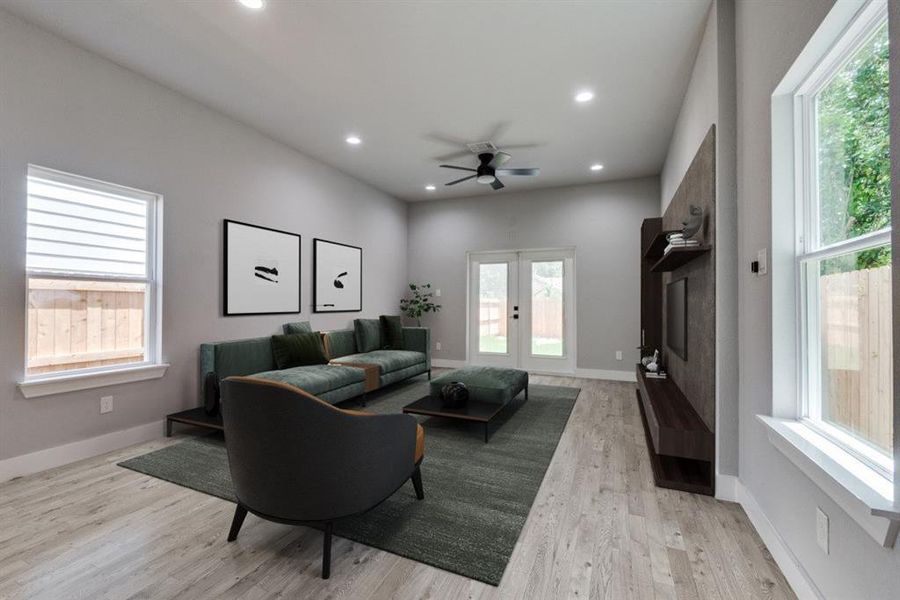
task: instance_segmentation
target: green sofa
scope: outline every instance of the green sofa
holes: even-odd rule
[[[430,330],[422,327],[402,327],[402,348],[386,348],[386,339],[381,337],[381,330],[377,319],[356,319],[354,323],[354,329],[331,331],[324,334],[326,352],[334,365],[349,364],[377,365],[379,372],[379,387],[400,381],[425,373],[431,378]],[[363,340],[359,332],[367,328],[375,338]]]
[[[404,349],[357,353],[352,330],[331,332],[324,335],[328,349],[329,335],[343,354],[328,356],[333,359],[331,364],[302,366],[279,370],[276,366],[270,336],[240,340],[206,343],[200,346],[200,365],[201,399],[203,398],[206,375],[212,371],[219,382],[230,376],[251,376],[292,385],[332,404],[363,395],[365,391],[365,371],[357,367],[340,365],[340,358],[352,355],[360,359],[343,361],[349,363],[379,364],[381,386],[430,371],[429,333],[426,328],[403,328]],[[284,333],[296,333],[311,330],[307,322],[284,324]],[[345,337],[350,333],[350,341]]]

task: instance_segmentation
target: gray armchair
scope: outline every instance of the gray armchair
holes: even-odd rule
[[[418,500],[424,497],[419,467],[424,455],[424,432],[412,416],[403,414],[378,415],[339,409],[297,388],[277,382],[247,377],[230,377],[222,383],[222,410],[227,451],[237,503],[228,541],[235,540],[248,511],[266,520],[285,524],[318,526],[324,530],[322,577],[329,578],[332,528],[335,520],[367,511],[397,491],[407,480],[412,479]]]

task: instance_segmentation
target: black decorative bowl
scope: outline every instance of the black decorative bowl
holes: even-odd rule
[[[465,407],[469,397],[469,391],[464,383],[457,381],[453,381],[443,386],[441,390],[441,399],[444,407],[454,409]]]

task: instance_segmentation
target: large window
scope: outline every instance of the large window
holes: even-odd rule
[[[27,323],[26,378],[37,378],[64,372],[94,372],[158,362],[158,228],[159,197],[153,194],[38,167],[30,166],[27,181]]]
[[[848,33],[818,66],[796,96],[799,168],[800,195],[797,263],[800,299],[801,399],[803,416],[809,425],[886,476],[892,472],[893,385],[891,271],[891,210],[889,141],[888,36],[886,18],[883,11]]]

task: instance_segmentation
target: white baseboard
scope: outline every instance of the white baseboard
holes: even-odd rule
[[[719,500],[734,502],[739,502],[737,494],[737,487],[739,484],[739,479],[735,476],[716,473],[715,480],[715,498]]]
[[[0,461],[0,483],[13,478],[32,474],[96,456],[132,445],[159,438],[164,435],[165,420],[157,421],[75,442],[10,458]]]
[[[606,380],[628,382],[636,382],[636,374],[633,370],[629,371],[577,368],[574,375],[582,378]]]
[[[735,489],[737,500],[742,506],[752,524],[769,550],[793,590],[800,600],[820,600],[824,598],[792,552],[767,517],[753,496],[740,480],[735,480]]]

